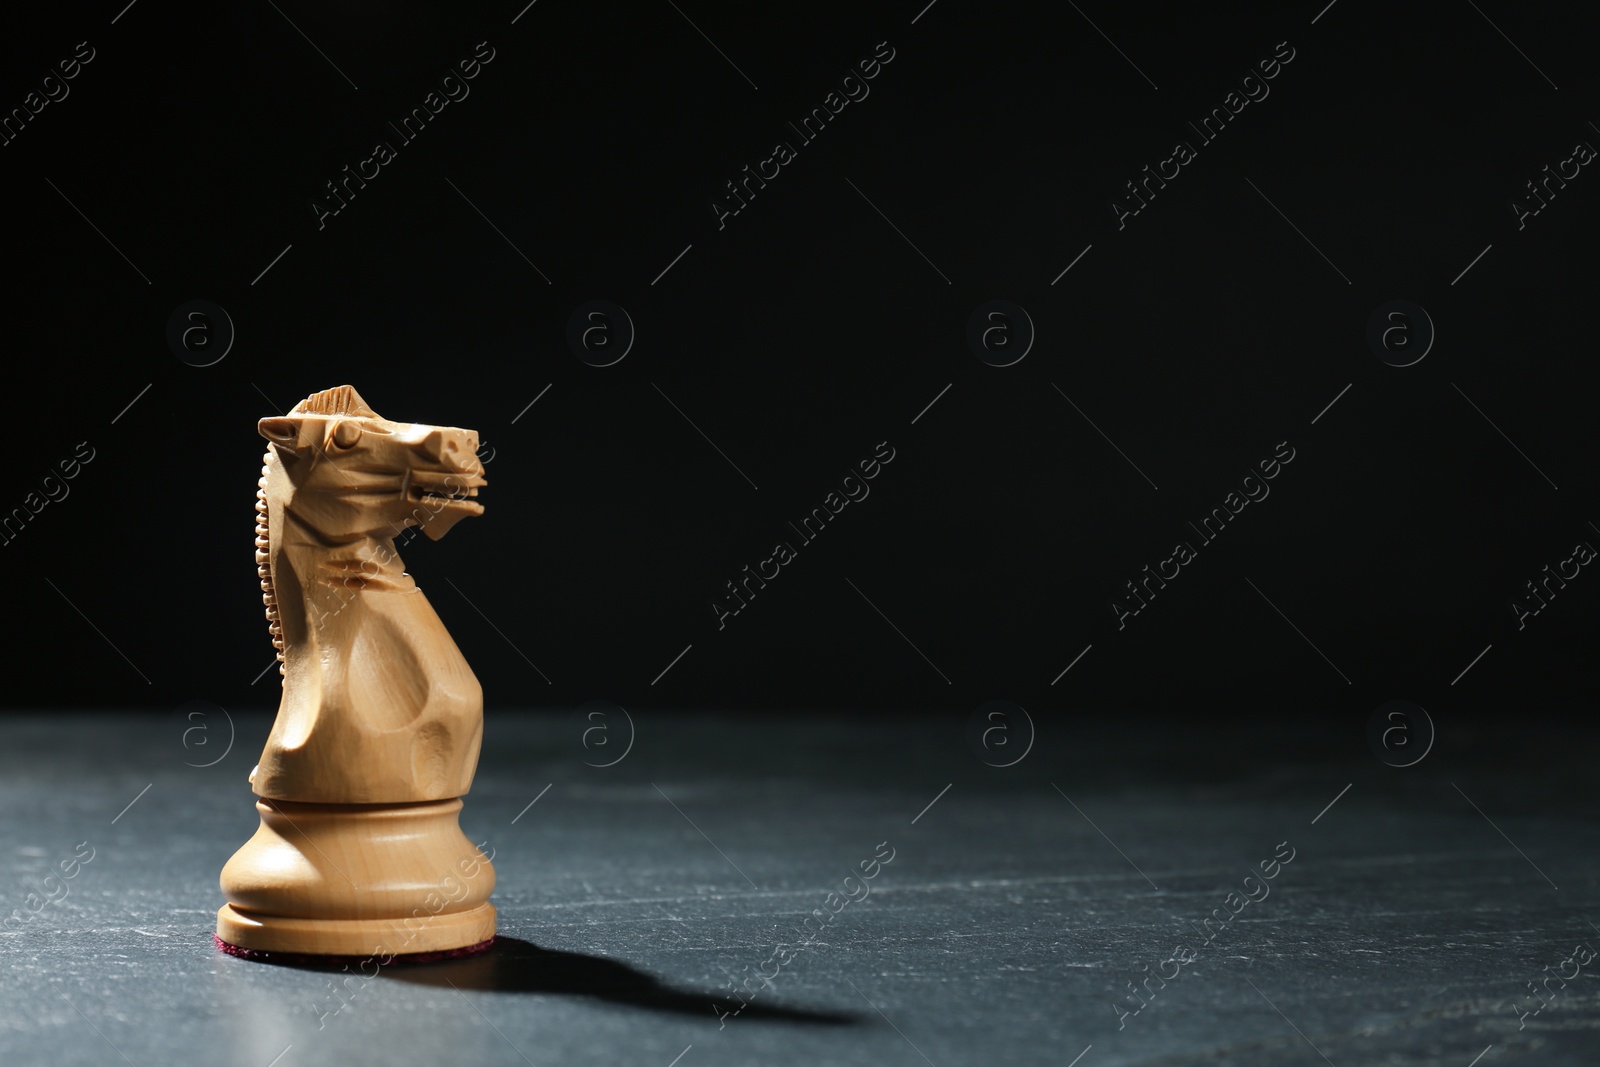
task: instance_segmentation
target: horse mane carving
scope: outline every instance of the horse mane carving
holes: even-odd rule
[[[275,459],[270,447],[263,459],[263,466],[256,496],[255,556],[271,639],[276,652],[280,677],[284,672],[284,647],[280,620],[272,579],[266,491],[270,465]],[[345,385],[315,393],[300,402],[291,410],[290,415],[302,414],[351,415],[378,418],[377,413],[371,409],[351,386]]]

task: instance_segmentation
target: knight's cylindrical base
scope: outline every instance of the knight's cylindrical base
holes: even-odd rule
[[[488,858],[462,834],[458,822],[460,799],[395,805],[329,805],[258,799],[261,824],[254,836],[225,864],[219,881],[228,903],[218,911],[217,936],[233,946],[269,952],[381,957],[450,950],[480,944],[495,935],[496,911],[487,901],[496,879]]]

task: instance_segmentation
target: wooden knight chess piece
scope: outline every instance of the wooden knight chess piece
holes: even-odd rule
[[[485,484],[474,430],[385,421],[349,385],[314,393],[285,416],[261,419],[258,430],[269,443],[257,496],[256,558],[283,685],[281,704],[258,766],[250,775],[261,822],[256,834],[224,865],[220,880],[227,902],[218,912],[216,939],[229,952],[393,957],[487,948],[495,933],[496,910],[488,901],[496,877],[489,861],[460,830],[457,818],[477,765],[482,732],[482,687],[396,553],[392,538],[411,525],[436,541],[464,516],[483,514],[477,490]]]

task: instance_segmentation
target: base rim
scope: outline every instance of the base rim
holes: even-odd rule
[[[379,919],[313,919],[256,913],[227,904],[218,909],[215,939],[221,944],[249,952],[293,954],[318,957],[342,956],[360,959],[410,956],[455,952],[491,942],[496,934],[497,911],[487,902],[461,912],[409,917],[398,916]]]
[[[304,953],[260,950],[233,944],[213,933],[212,938],[215,945],[224,954],[249,961],[269,964],[337,967],[354,965],[372,960],[370,956]],[[496,937],[492,936],[482,942],[456,949],[395,954],[389,960],[389,964],[413,965],[465,958],[482,954],[494,945]]]

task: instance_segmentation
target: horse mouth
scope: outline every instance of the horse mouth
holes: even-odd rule
[[[454,478],[446,480],[450,483],[434,486],[424,485],[414,482],[408,488],[408,497],[413,503],[425,505],[435,511],[448,507],[475,515],[484,513],[484,506],[476,500],[483,478],[471,477],[470,484]]]

